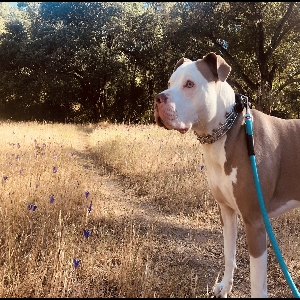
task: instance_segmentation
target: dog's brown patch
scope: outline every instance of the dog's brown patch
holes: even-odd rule
[[[197,63],[197,67],[203,75],[209,82],[218,80],[225,81],[227,78],[231,70],[231,68],[221,56],[215,54],[215,53],[212,52],[204,56],[202,60],[197,60],[196,65]],[[204,62],[206,65],[204,68],[204,64],[200,62]]]
[[[196,61],[196,63],[197,69],[201,72],[202,76],[209,82],[214,82],[218,79],[216,77],[211,70],[211,69],[208,65],[203,59],[200,59]]]

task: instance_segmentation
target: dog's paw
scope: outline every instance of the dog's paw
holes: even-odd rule
[[[231,292],[232,286],[232,282],[228,282],[227,284],[224,284],[223,281],[221,282],[216,284],[216,286],[214,288],[214,293],[215,297],[220,298],[227,298],[227,295]]]

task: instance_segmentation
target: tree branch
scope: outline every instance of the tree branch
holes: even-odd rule
[[[300,82],[300,78],[291,78],[287,80],[286,81],[286,82],[281,85],[280,85],[275,94],[276,95],[277,95],[286,87],[292,84],[293,83]],[[299,75],[300,75],[300,72],[299,72],[294,75],[294,76]]]

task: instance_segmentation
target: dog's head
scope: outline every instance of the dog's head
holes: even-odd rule
[[[170,129],[177,130],[182,133],[185,133],[192,128],[196,130],[196,127],[207,123],[211,121],[217,113],[217,107],[221,108],[217,101],[222,93],[221,86],[226,80],[230,72],[231,68],[222,57],[214,53],[210,53],[195,62],[185,58],[181,58],[177,63],[169,80],[167,89],[155,96],[154,111],[155,121],[160,126]]]

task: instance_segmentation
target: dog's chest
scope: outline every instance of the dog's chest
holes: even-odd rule
[[[229,174],[226,175],[224,165],[226,161],[225,142],[225,138],[217,143],[209,145],[204,145],[204,158],[206,166],[207,172],[208,182],[212,193],[216,200],[220,203],[226,204],[238,212],[239,212],[235,197],[234,196],[233,185],[237,183],[237,168],[233,168]]]

